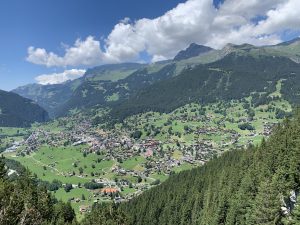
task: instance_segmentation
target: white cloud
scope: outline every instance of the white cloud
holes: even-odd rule
[[[212,0],[188,0],[161,16],[153,19],[149,19],[145,18],[132,22],[129,18],[125,18],[115,25],[112,31],[103,42],[103,50],[99,41],[90,36],[83,40],[76,40],[74,46],[66,48],[63,57],[41,48],[29,47],[27,61],[34,63],[49,66],[76,66],[83,65],[87,66],[108,63],[114,63],[128,61],[138,61],[141,52],[146,52],[151,55],[153,61],[171,58],[179,51],[186,47],[192,42],[210,46],[216,48],[220,48],[229,43],[233,43],[237,44],[246,43],[257,45],[275,44],[281,41],[280,35],[282,31],[290,30],[299,31],[300,27],[300,18],[296,10],[300,7],[300,0],[249,0],[245,1],[237,0],[227,0],[222,4],[218,10],[213,7]],[[260,21],[256,21],[256,18],[264,18]]]
[[[71,66],[86,65],[84,66],[96,65],[100,63],[103,58],[103,54],[100,48],[100,42],[96,40],[92,36],[88,36],[83,42],[81,39],[77,39],[72,47],[67,47],[66,45],[65,52],[65,56],[59,56],[52,52],[48,53],[45,49],[39,48],[35,48],[32,46],[28,48],[28,55],[26,59],[30,62],[35,64],[44,65],[48,67],[56,66],[60,67]]]
[[[123,18],[121,21],[120,19],[120,23],[127,24],[131,22],[131,19],[128,17]]]
[[[38,83],[43,85],[50,84],[57,84],[62,83],[69,80],[73,80],[78,78],[85,74],[85,70],[79,69],[72,69],[70,70],[66,70],[61,73],[45,74],[37,76],[35,79]]]
[[[298,0],[291,0],[281,5],[280,6],[280,7],[268,11],[267,13],[268,19],[260,22],[258,26],[258,31],[261,32],[266,32],[270,33],[275,32],[279,30],[284,30],[288,28],[296,30],[299,30],[300,26],[300,20],[299,13],[297,12],[300,7],[300,1]]]

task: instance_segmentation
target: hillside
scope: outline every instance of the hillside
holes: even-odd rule
[[[246,88],[247,95],[256,89],[255,85],[251,87],[247,84],[249,79],[252,75],[256,76],[253,71],[259,72],[258,79],[264,79],[260,75],[265,75],[263,71],[256,69],[256,67],[262,68],[262,65],[273,67],[267,63],[274,63],[279,65],[289,63],[294,67],[300,60],[300,41],[297,39],[277,45],[257,47],[249,44],[236,45],[232,44],[227,44],[222,50],[216,50],[200,45],[192,44],[185,50],[179,52],[174,60],[165,61],[152,64],[127,63],[106,65],[99,66],[94,68],[88,69],[84,77],[61,84],[53,85],[40,85],[34,84],[16,88],[14,92],[24,97],[34,100],[48,111],[51,117],[63,116],[75,109],[84,109],[93,107],[97,105],[103,107],[110,107],[117,111],[124,111],[126,113],[133,103],[138,110],[132,109],[133,113],[152,109],[165,111],[166,104],[169,110],[196,99],[204,98],[204,101],[215,99],[223,94],[228,96],[221,99],[232,97],[236,98],[238,94],[231,93],[236,85],[235,81],[240,80],[240,89]],[[289,91],[290,89],[297,90],[298,86],[297,76],[290,76],[286,79],[287,74],[274,74],[270,81],[272,84],[265,85],[272,89],[277,81],[273,80],[274,76],[281,77],[286,80],[284,86],[285,98],[293,103],[299,103],[298,97],[297,93]],[[181,87],[176,87],[179,91],[176,95],[179,99],[178,103],[174,104],[170,98],[171,89],[182,82],[188,87],[191,73],[199,74],[198,81],[209,82],[200,88],[197,93],[192,90],[188,90],[191,96],[184,94],[187,90],[183,88],[180,94]],[[153,102],[157,109],[155,109],[147,99],[147,94],[153,101],[162,99],[162,107]],[[214,88],[214,84],[219,84],[215,91],[203,91],[207,88]],[[231,70],[235,73],[231,76]],[[155,97],[155,93],[161,94]],[[173,78],[179,75],[180,78]],[[227,79],[228,83],[224,84]],[[246,62],[249,58],[250,62]],[[254,83],[250,79],[250,83]],[[262,83],[266,83],[265,79]],[[165,92],[169,94],[162,94]]]
[[[69,203],[64,203],[53,198],[52,194],[49,194],[41,182],[30,174],[26,169],[16,162],[0,157],[0,197],[1,201],[0,208],[0,224],[11,225],[22,224],[26,225],[41,224],[76,224],[75,214]],[[10,171],[14,171],[11,175]]]
[[[192,43],[188,48],[179,52],[174,58],[175,61],[179,61],[181,60],[190,58],[195,57],[213,50],[212,48],[206,46],[198,45],[194,43]]]
[[[300,0],[140,0],[114,1],[110,0],[44,1],[0,1],[0,179],[0,225],[300,225],[300,17],[296,10],[300,8]]]
[[[212,160],[201,167],[172,176],[164,183],[146,192],[140,196],[120,206],[131,219],[130,224],[152,224],[208,224],[212,225],[231,224],[247,225],[252,224],[298,224],[300,208],[296,203],[300,185],[299,176],[299,162],[300,119],[299,114],[292,121],[287,120],[277,127],[274,133],[267,141],[263,141],[259,147],[251,147],[246,150],[237,150],[225,153],[220,157]]]
[[[171,64],[151,71],[147,68],[140,69],[134,72],[127,77],[123,79],[114,82],[108,81],[103,81],[87,80],[83,83],[75,90],[70,98],[66,103],[59,107],[57,111],[57,115],[62,116],[66,115],[69,111],[76,108],[80,109],[85,108],[89,108],[97,105],[104,106],[113,106],[117,103],[121,102],[128,98],[131,94],[150,85],[173,76],[175,72],[175,65]]]
[[[133,63],[123,63],[119,64],[109,64],[96,67],[87,70],[84,76],[90,80],[97,81],[106,81],[104,80],[111,81],[117,81],[125,78],[137,70],[142,68],[146,66],[145,64]]]
[[[110,65],[105,65],[93,68],[87,70],[84,76],[75,80],[65,82],[61,84],[46,85],[34,84],[30,84],[16,88],[12,92],[16,93],[26,98],[28,98],[36,102],[44,108],[46,109],[50,116],[52,118],[57,116],[58,110],[61,107],[65,104],[71,104],[67,103],[73,96],[78,97],[78,94],[74,93],[78,88],[78,93],[82,89],[81,85],[86,86],[90,83],[96,83],[99,87],[103,81],[103,83],[115,81],[125,78],[138,69],[143,67],[143,64],[133,63],[126,63],[122,64]]]
[[[282,89],[283,97],[293,103],[299,103],[299,97],[296,90],[300,87],[300,82],[299,78],[300,72],[300,65],[284,57],[274,57],[259,55],[255,57],[251,55],[241,55],[237,53],[232,53],[220,60],[210,64],[197,66],[186,70],[179,75],[163,81],[157,82],[141,90],[129,97],[129,99],[114,107],[111,114],[114,119],[123,119],[130,115],[148,111],[169,112],[188,103],[195,102],[204,104],[221,100],[228,101],[234,99],[240,99],[244,97],[252,95],[258,101],[269,101],[267,96],[276,89],[276,85],[279,80],[283,80]],[[256,92],[263,93],[259,95],[252,94]],[[295,91],[291,92],[292,88]]]
[[[82,79],[78,79],[74,81],[69,81],[62,84],[45,85],[35,84],[29,84],[18,88],[13,90],[13,92],[18,94],[24,97],[32,100],[36,102],[41,106],[48,112],[50,117],[55,117],[56,109],[59,106],[63,104],[71,97],[73,90],[75,90],[83,81]]]
[[[287,225],[299,223],[300,208],[298,204],[299,200],[300,174],[299,165],[300,145],[300,115],[298,110],[295,117],[282,123],[276,127],[272,135],[258,146],[251,146],[247,149],[229,151],[211,160],[201,167],[171,175],[165,182],[120,205],[100,204],[95,205],[91,213],[87,213],[81,224],[87,225],[106,224],[102,221],[108,221],[112,224],[141,224],[145,225],[166,224],[204,224],[217,225],[222,224],[230,225],[278,224]],[[0,219],[3,224],[17,224],[26,215],[26,224],[41,224],[42,222],[54,224],[68,223],[77,224],[74,220],[75,216],[69,204],[49,200],[52,198],[46,192],[44,184],[34,176],[22,175],[16,180],[5,180],[3,165],[0,158],[0,195],[3,203],[0,207],[0,212],[7,212]],[[16,170],[16,163],[12,161],[6,165]],[[17,210],[6,210],[13,206]],[[26,206],[30,204],[31,214]],[[29,194],[36,197],[28,198]],[[67,197],[69,192],[63,192]],[[50,158],[42,155],[38,157]],[[57,185],[61,184],[56,181]]]
[[[48,120],[48,113],[42,108],[31,100],[22,97],[14,93],[3,91],[0,90],[0,126],[5,127],[23,127],[30,126],[31,123],[36,122],[44,122]]]
[[[111,211],[117,214],[117,218],[130,224],[260,224],[260,218],[256,218],[256,206],[260,198],[260,188],[265,193],[265,181],[275,186],[266,187],[286,197],[290,191],[298,191],[297,178],[286,187],[287,193],[280,185],[281,180],[267,180],[277,172],[278,165],[285,175],[298,168],[289,161],[293,156],[286,159],[281,154],[282,149],[273,149],[273,143],[280,147],[286,132],[287,121],[268,142],[259,148],[251,147],[246,151],[241,149],[260,143],[263,136],[269,137],[274,126],[286,116],[290,116],[294,104],[300,101],[298,92],[300,85],[300,64],[286,55],[291,44],[295,45],[296,41],[280,47],[281,53],[273,47],[256,47],[248,44],[240,45],[228,44],[223,50],[211,50],[198,56],[176,61],[166,61],[147,65],[139,64],[128,64],[106,65],[91,69],[80,79],[55,86],[36,86],[35,92],[44,93],[38,101],[56,96],[48,99],[50,104],[59,99],[60,92],[63,97],[52,109],[55,116],[64,116],[71,112],[69,117],[59,117],[48,123],[36,124],[29,129],[2,129],[3,140],[0,146],[7,158],[17,161],[34,173],[35,177],[42,180],[50,193],[65,202],[69,201],[79,221],[87,214],[84,224],[100,223]],[[104,206],[100,204],[88,215],[94,202],[127,202],[118,207]],[[278,209],[278,201],[271,196],[271,211],[267,217],[267,222],[275,217],[273,212]],[[299,119],[289,122],[296,134],[292,138],[297,139]],[[245,202],[246,214],[242,214],[239,210]],[[269,167],[275,168],[271,175],[266,172]],[[115,194],[106,192],[107,188],[113,188]],[[250,189],[255,194],[250,198],[247,194]],[[276,159],[264,148],[269,145],[270,150]],[[283,220],[281,211],[276,219]],[[190,172],[179,172],[198,167]],[[285,169],[281,162],[291,167]],[[80,212],[83,206],[87,208],[85,212]],[[267,160],[273,160],[270,167]],[[283,205],[279,200],[279,209]],[[258,171],[263,171],[261,176]]]

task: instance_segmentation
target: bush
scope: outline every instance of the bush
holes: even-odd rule
[[[93,182],[88,182],[84,184],[84,187],[87,189],[93,190],[103,188],[104,187],[103,184],[101,184]]]
[[[157,179],[150,184],[152,185],[156,185],[160,184],[160,181],[161,180]]]
[[[238,127],[242,130],[255,130],[255,128],[249,123],[242,123],[244,124],[239,124]]]
[[[67,183],[64,188],[65,191],[68,192],[69,192],[73,189],[72,184],[69,184]]]
[[[142,131],[136,130],[138,131],[135,131],[132,135],[131,134],[132,138],[136,139],[140,139],[140,138],[142,135]]]

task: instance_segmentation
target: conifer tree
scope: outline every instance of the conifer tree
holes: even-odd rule
[[[7,172],[5,166],[4,159],[2,156],[0,159],[0,179],[4,179],[5,176]]]
[[[252,206],[252,211],[249,223],[247,224],[251,224],[255,225],[257,224],[264,225],[274,225],[279,224],[279,222],[281,218],[281,207],[279,194],[273,182],[266,179],[261,184],[256,197]]]

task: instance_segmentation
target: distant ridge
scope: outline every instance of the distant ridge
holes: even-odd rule
[[[117,108],[137,94],[141,91],[148,92],[147,87],[151,85],[157,86],[163,79],[167,84],[174,76],[183,75],[181,83],[186,80],[187,69],[192,70],[201,65],[207,68],[213,63],[217,63],[220,74],[227,76],[222,67],[222,63],[227,56],[231,55],[228,67],[234,70],[241,65],[245,66],[246,61],[252,59],[258,59],[252,66],[260,66],[260,62],[264,61],[267,67],[273,63],[273,58],[280,58],[279,64],[285,63],[289,63],[290,60],[298,64],[293,66],[300,65],[300,37],[296,39],[276,45],[262,46],[255,46],[247,43],[239,45],[235,44],[226,44],[223,49],[216,50],[209,47],[200,45],[193,43],[186,49],[179,52],[174,59],[147,64],[131,63],[109,64],[88,69],[84,76],[78,79],[55,85],[39,85],[35,84],[23,86],[12,91],[26,98],[32,99],[48,111],[51,118],[66,115],[73,109],[85,110],[95,106]],[[243,68],[241,79],[244,82],[247,74],[254,70],[252,67]],[[293,103],[300,102],[300,96],[296,95],[290,99]],[[176,101],[178,102],[185,102],[185,97],[192,98],[185,93],[181,93],[184,98]],[[299,87],[298,79],[290,85]],[[162,96],[157,96],[158,100],[166,97],[167,92]],[[143,110],[149,109],[149,105],[143,105]],[[291,81],[296,78],[289,76],[287,80]],[[203,76],[204,70],[200,74],[199,70],[197,76]],[[214,98],[216,93],[211,93],[210,98]],[[232,83],[232,77],[229,78],[228,84]],[[177,88],[182,89],[182,84],[178,84]],[[135,103],[130,110],[136,109]],[[170,90],[170,87],[165,86],[166,90]],[[205,91],[204,96],[211,91]],[[291,97],[291,93],[285,96]],[[235,62],[240,62],[236,65],[235,66]],[[160,89],[155,92],[159,93]],[[200,97],[194,96],[195,99]],[[169,103],[164,105],[171,105]],[[284,89],[288,86],[284,86]]]
[[[179,52],[174,58],[175,61],[178,61],[194,57],[201,55],[201,54],[206,53],[210,51],[215,50],[211,48],[206,46],[200,45],[193,43],[188,47],[188,48]]]
[[[289,41],[283,42],[276,45],[278,46],[284,46],[293,44],[297,42],[300,42],[300,37],[296,37],[298,38],[295,38]]]
[[[44,109],[31,100],[22,97],[17,94],[0,90],[0,126],[5,127],[28,127],[31,123],[36,122],[44,122],[49,119],[48,114]]]

